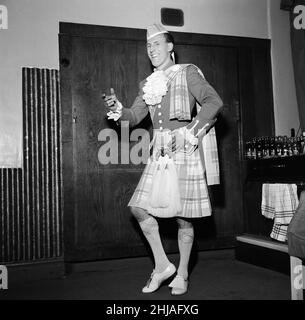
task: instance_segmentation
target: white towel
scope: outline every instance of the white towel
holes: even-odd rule
[[[261,207],[262,213],[266,218],[274,219],[274,223],[272,231],[270,237],[275,239],[279,241],[285,242],[287,238],[287,228],[298,205],[297,188],[296,184],[263,184],[262,191],[262,202]]]

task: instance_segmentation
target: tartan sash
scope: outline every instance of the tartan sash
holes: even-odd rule
[[[212,127],[208,133],[202,138],[202,142],[199,147],[203,150],[203,157],[204,157],[203,161],[206,171],[207,184],[210,185],[220,184],[219,163],[217,144],[215,127]]]
[[[170,119],[187,120],[191,120],[190,108],[189,101],[189,93],[187,83],[187,79],[186,75],[187,71],[187,67],[193,64],[183,64],[179,65],[177,64],[167,69],[165,72],[168,78],[168,87],[170,84]],[[200,69],[197,66],[193,65],[198,71],[200,75],[204,78],[204,76]],[[197,102],[197,111],[199,111],[201,106]]]

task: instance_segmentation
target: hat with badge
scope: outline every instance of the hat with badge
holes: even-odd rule
[[[160,34],[167,33],[169,32],[161,25],[156,23],[155,24],[148,26],[147,31],[147,40],[149,40],[155,36]]]

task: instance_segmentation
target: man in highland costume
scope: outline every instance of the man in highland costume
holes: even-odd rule
[[[188,264],[193,243],[194,233],[192,218],[199,218],[211,215],[211,207],[207,188],[207,184],[219,184],[218,168],[217,147],[213,125],[216,117],[222,106],[222,101],[216,92],[205,79],[201,71],[193,64],[183,65],[175,64],[173,60],[174,41],[170,33],[160,25],[155,24],[147,28],[147,53],[150,60],[155,69],[151,75],[139,84],[140,90],[131,108],[124,108],[115,95],[113,88],[110,95],[104,97],[105,105],[109,109],[108,118],[117,121],[129,121],[130,126],[136,126],[149,112],[153,123],[154,131],[154,137],[152,142],[153,154],[148,162],[137,187],[128,205],[132,213],[137,220],[152,250],[155,263],[155,267],[146,285],[142,290],[143,294],[156,291],[160,286],[162,282],[176,274],[169,286],[173,295],[180,295],[187,292],[188,284]],[[178,269],[169,261],[163,248],[159,233],[158,223],[156,217],[175,217],[178,224],[178,243],[180,258]],[[198,114],[192,119],[195,110]]]

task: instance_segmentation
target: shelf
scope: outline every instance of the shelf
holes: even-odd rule
[[[305,182],[305,155],[298,155],[300,156],[280,157],[271,158],[253,159],[248,159],[244,161],[247,179],[251,181],[261,181],[267,183],[301,183]]]
[[[243,236],[238,236],[237,235],[236,240],[241,242],[250,244],[262,247],[279,251],[283,252],[288,253],[288,245],[283,243],[279,243],[271,240],[269,240],[266,238],[260,237],[253,235],[241,235]]]

